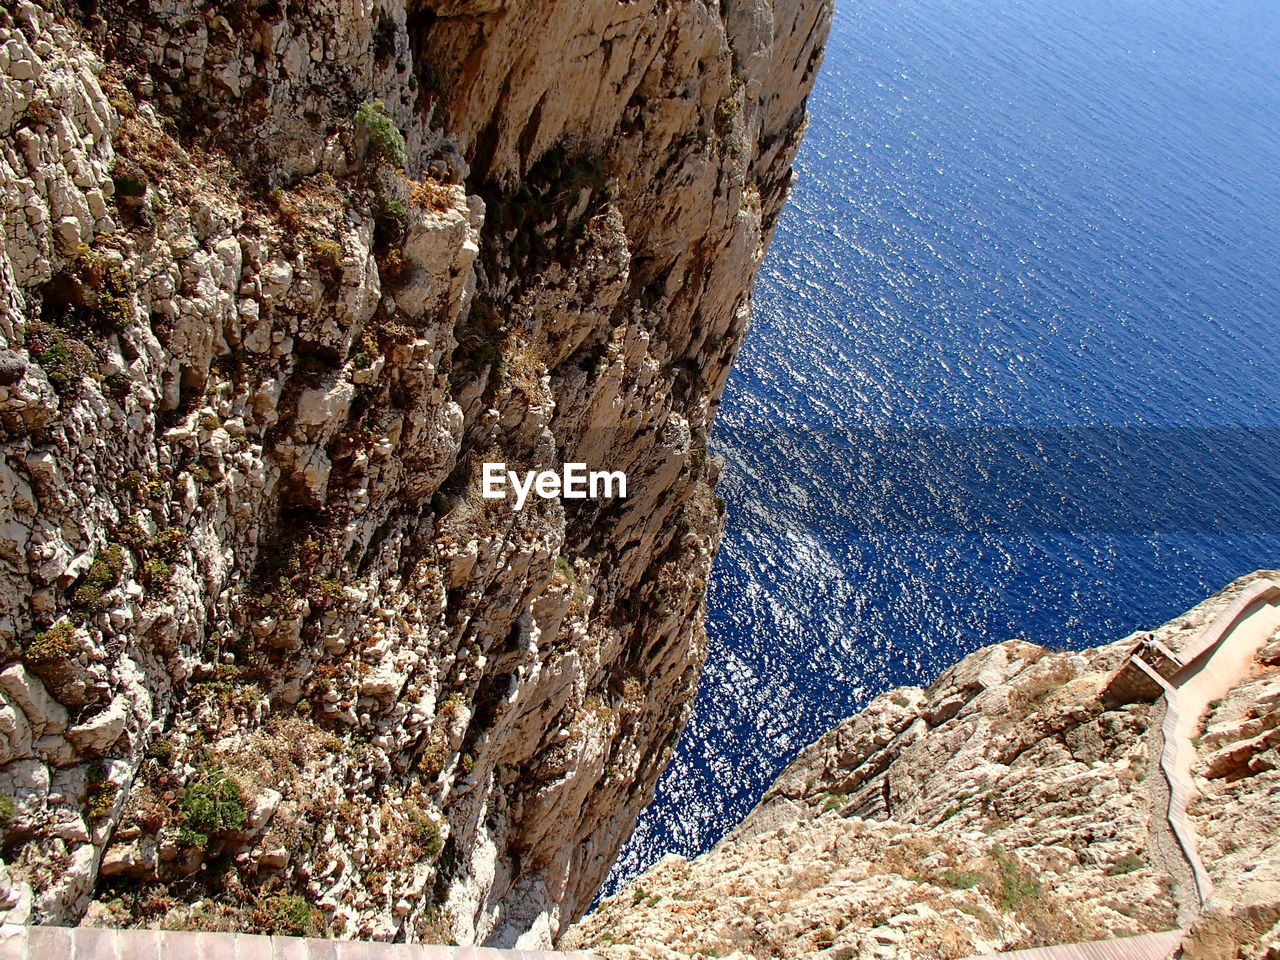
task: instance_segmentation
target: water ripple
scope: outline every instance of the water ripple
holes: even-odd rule
[[[1176,614],[1238,574],[1278,562],[1277,456],[1261,456],[1280,422],[1280,352],[1274,349],[1280,292],[1280,9],[1268,0],[891,0],[850,3],[840,5],[794,195],[758,288],[755,325],[729,386],[717,428],[731,522],[709,598],[712,650],[691,721],[672,764],[612,876],[616,885],[668,851],[696,855],[742,816],[799,748],[889,685],[926,682],[966,651],[1012,637],[1076,647],[1105,641]],[[1114,461],[1098,457],[1111,428],[1127,429]],[[987,429],[1000,438],[988,462],[970,440]],[[1255,516],[1220,509],[1231,501],[1255,504]],[[941,428],[968,439],[956,445],[936,441]]]

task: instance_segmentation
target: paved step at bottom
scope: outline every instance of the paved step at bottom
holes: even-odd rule
[[[589,953],[417,945],[204,932],[7,925],[0,928],[0,960],[505,960],[598,960]]]
[[[983,955],[969,960],[1167,960],[1172,956],[1183,936],[1183,931],[1170,931],[1117,939],[1046,947]]]

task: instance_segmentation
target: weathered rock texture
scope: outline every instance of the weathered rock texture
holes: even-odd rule
[[[1053,652],[1017,640],[983,649],[949,670],[929,689],[903,688],[885,694],[802,753],[743,824],[713,850],[692,861],[669,856],[560,939],[563,946],[588,948],[611,958],[744,957],[957,958],[1001,950],[1175,929],[1179,893],[1191,893],[1188,868],[1161,842],[1167,805],[1155,744],[1160,703],[1117,702],[1115,678],[1137,637],[1081,653]],[[1280,933],[1279,824],[1280,639],[1259,653],[1254,676],[1212,709],[1199,744],[1193,815],[1217,889],[1182,947],[1184,956],[1202,958],[1263,958]],[[1238,594],[1250,576],[1149,635],[1176,651],[1189,644]]]
[[[10,919],[161,924],[502,943],[547,941],[587,906],[651,790],[684,720],[704,656],[701,595],[722,523],[705,436],[749,315],[749,286],[785,197],[830,14],[828,0],[529,0],[525,2],[101,0],[0,9],[0,175],[5,187],[0,284],[0,786]],[[627,501],[537,502],[523,512],[478,497],[478,462],[500,459],[527,469],[576,460],[630,473]]]

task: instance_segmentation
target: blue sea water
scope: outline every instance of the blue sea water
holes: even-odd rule
[[[754,325],[719,412],[715,446],[724,457],[729,524],[709,598],[710,655],[690,726],[610,881],[615,887],[667,852],[697,855],[746,814],[797,750],[889,686],[928,682],[969,650],[1014,637],[1070,648],[1094,645],[1164,621],[1245,572],[1280,562],[1280,5],[1260,0],[840,0],[798,168],[800,176],[759,283]]]

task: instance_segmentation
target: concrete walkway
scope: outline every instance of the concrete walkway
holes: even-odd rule
[[[1037,948],[980,956],[969,960],[1167,960],[1176,948],[1182,936],[1181,930],[1111,940]]]
[[[1255,654],[1280,630],[1280,583],[1267,579],[1252,582],[1188,647],[1175,653],[1164,648],[1137,647],[1131,655],[1132,662],[1163,688],[1163,719],[1156,731],[1161,779],[1157,796],[1164,807],[1164,820],[1192,877],[1193,902],[1180,905],[1179,921],[1187,927],[1209,897],[1213,886],[1198,852],[1198,837],[1187,815],[1187,805],[1195,786],[1191,771],[1196,755],[1195,742],[1201,720],[1211,703],[1225,695],[1253,671]],[[1173,955],[1185,931],[1177,930],[1137,937],[990,954],[969,960],[1166,960]]]
[[[1194,740],[1210,703],[1222,697],[1252,671],[1256,652],[1280,629],[1280,585],[1271,580],[1261,580],[1251,584],[1190,646],[1178,654],[1182,666],[1176,670],[1165,693],[1166,711],[1161,727],[1162,745],[1160,768],[1170,792],[1166,817],[1193,875],[1197,905],[1202,907],[1212,891],[1212,883],[1200,857],[1195,829],[1187,817],[1187,804],[1194,787],[1191,768],[1196,756]]]
[[[0,960],[598,960],[589,953],[432,946],[223,933],[160,931],[156,930],[6,925],[0,928]]]

